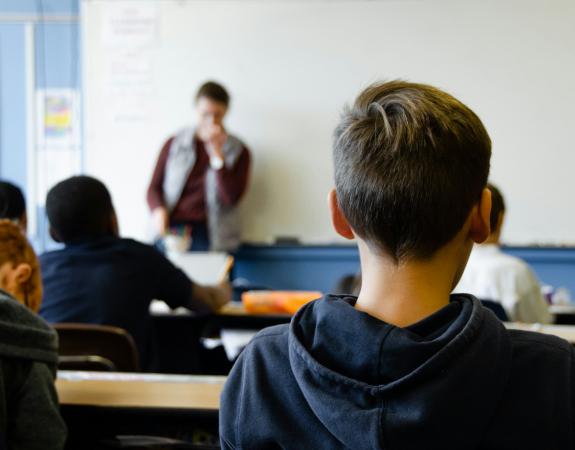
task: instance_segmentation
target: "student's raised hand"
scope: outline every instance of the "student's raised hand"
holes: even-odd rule
[[[168,229],[169,225],[169,218],[167,210],[165,207],[157,207],[152,211],[152,215],[155,227],[157,231],[161,236],[165,235]]]

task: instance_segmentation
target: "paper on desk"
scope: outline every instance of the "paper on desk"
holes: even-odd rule
[[[194,281],[203,284],[219,284],[226,267],[228,259],[228,254],[219,252],[187,252],[183,253],[173,252],[167,252],[166,255],[172,263],[183,270],[186,275]]]
[[[232,362],[248,344],[251,340],[258,332],[259,330],[222,329],[220,334],[222,343],[227,357]]]

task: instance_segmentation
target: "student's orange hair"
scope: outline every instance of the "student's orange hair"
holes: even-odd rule
[[[24,304],[33,311],[37,312],[40,308],[42,297],[42,287],[39,263],[36,255],[33,249],[19,227],[9,220],[0,220],[0,267],[9,261],[14,266],[24,263],[29,264],[32,270],[30,278],[23,287],[24,293]]]

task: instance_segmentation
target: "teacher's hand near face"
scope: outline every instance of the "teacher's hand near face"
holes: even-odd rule
[[[223,160],[224,159],[223,148],[227,140],[228,136],[223,126],[216,124],[211,124],[205,127],[207,128],[201,133],[200,137],[206,145],[206,147],[211,156],[215,156]]]
[[[169,227],[169,216],[166,207],[156,207],[152,212],[153,221],[157,231],[161,236],[165,235]]]
[[[166,141],[161,149],[147,193],[147,202],[153,217],[156,232],[160,241],[170,233],[170,225],[179,228],[183,226],[191,231],[191,251],[221,250],[234,249],[240,244],[240,223],[233,218],[237,213],[238,203],[245,193],[249,179],[251,159],[250,152],[240,139],[226,131],[224,123],[229,104],[229,95],[222,85],[209,80],[199,88],[195,98],[195,125],[181,130]]]

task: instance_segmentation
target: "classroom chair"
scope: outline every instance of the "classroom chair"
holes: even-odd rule
[[[59,360],[58,369],[63,370],[86,370],[132,372],[136,372],[140,370],[138,350],[131,335],[122,328],[104,325],[76,323],[61,323],[53,325],[59,336]]]
[[[132,450],[219,450],[220,446],[210,445],[194,444],[179,440],[165,437],[149,436],[117,436],[117,438],[101,441],[95,450],[129,449]]]

